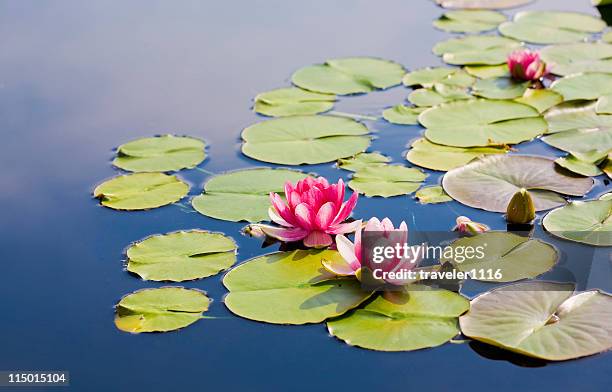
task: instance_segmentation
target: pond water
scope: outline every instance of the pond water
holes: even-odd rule
[[[263,119],[250,110],[251,98],[259,92],[285,86],[294,69],[334,57],[365,55],[393,59],[412,69],[441,63],[430,51],[433,44],[450,36],[430,26],[442,11],[428,0],[263,1],[64,1],[44,2],[20,0],[0,4],[0,121],[4,135],[0,174],[3,278],[0,286],[1,334],[0,370],[69,370],[72,389],[82,391],[167,390],[328,390],[467,389],[476,391],[555,390],[607,391],[612,353],[556,364],[541,364],[472,344],[447,344],[438,348],[404,353],[382,353],[353,348],[329,336],[324,325],[284,326],[261,324],[233,316],[222,304],[221,275],[182,285],[207,291],[214,302],[206,319],[176,333],[130,335],[113,327],[114,305],[127,292],[165,284],[143,281],[123,270],[124,249],[132,242],[153,234],[195,228],[222,231],[238,240],[240,262],[262,253],[259,241],[239,235],[242,224],[214,220],[172,205],[150,211],[125,213],[103,208],[90,196],[94,185],[118,173],[110,164],[115,146],[135,138],[169,132],[205,138],[210,156],[201,167],[211,172],[265,165],[240,155],[240,129]],[[502,215],[474,210],[454,202],[421,206],[410,196],[387,199],[361,197],[353,216],[387,216],[421,230],[448,230],[457,215],[467,215],[496,229],[506,228]],[[392,125],[381,120],[365,122],[379,133],[370,150],[381,151],[401,163],[409,142],[419,136],[420,127]],[[387,91],[341,99],[335,110],[377,116],[383,108],[402,102],[409,90],[398,86]],[[541,0],[525,8],[598,12],[585,0]],[[189,195],[198,195],[208,175],[195,169],[178,173],[193,186]],[[350,173],[326,164],[303,167],[331,179],[348,178]],[[536,142],[520,145],[519,152],[555,155],[553,149]],[[606,186],[599,178],[589,198],[603,193]],[[432,172],[426,184],[438,184],[440,175]],[[595,285],[610,290],[610,280]]]

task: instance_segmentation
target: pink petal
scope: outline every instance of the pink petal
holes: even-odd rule
[[[285,196],[288,200],[291,194],[294,190],[293,184],[289,181],[286,181],[284,187]]]
[[[352,221],[354,222],[344,223],[329,226],[327,230],[325,231],[329,234],[341,234],[350,233],[355,231],[360,228],[361,224],[361,221]]]
[[[322,248],[328,246],[332,244],[332,238],[329,234],[319,231],[312,231],[304,238],[303,242],[306,247]]]
[[[387,232],[392,231],[394,230],[394,226],[391,220],[387,217],[386,217],[381,221],[381,225],[383,229],[383,231]]]
[[[295,226],[291,224],[286,221],[279,215],[274,207],[269,207],[268,212],[268,214],[271,220],[276,223],[282,226],[287,227],[293,227]]]
[[[333,212],[334,214],[334,204],[331,202],[327,202],[319,209],[315,218],[315,224],[319,229],[324,230],[328,228],[332,221],[334,217]]]
[[[345,185],[342,179],[339,179],[339,180],[336,186],[336,203],[339,207],[341,205],[344,199],[345,191]]]
[[[359,223],[358,227],[355,232],[354,240],[355,254],[359,261],[361,262],[362,258],[362,229],[361,227],[362,223],[359,219]]]
[[[271,192],[270,195],[270,199],[273,207],[281,218],[285,221],[291,226],[295,226],[296,224],[294,217],[290,210],[279,195]],[[272,216],[269,217],[273,220],[275,219]]]
[[[343,203],[337,215],[332,222],[332,224],[337,224],[344,221],[350,214],[355,207],[358,197],[357,193],[353,193],[347,202]]]
[[[299,193],[295,191],[292,191],[288,199],[289,207],[290,207],[292,211],[294,211],[297,205],[301,203],[301,199]]]
[[[311,230],[313,227],[313,222],[314,218],[313,213],[310,208],[306,203],[301,203],[297,205],[294,212],[297,224],[301,227],[307,230]]]
[[[348,264],[353,271],[357,271],[361,266],[361,264],[357,256],[355,249],[355,245],[348,240],[345,236],[341,235],[337,235],[335,240],[338,251],[342,257]]]
[[[365,231],[383,231],[382,228],[380,221],[376,217],[372,217],[367,222],[365,227]]]
[[[292,242],[301,240],[308,235],[308,231],[298,228],[283,228],[271,226],[263,225],[257,226],[267,235],[274,238],[284,242]]]
[[[326,178],[322,177],[318,177],[316,182],[317,182],[318,185],[322,185],[325,189],[326,188],[329,186],[329,183]]]

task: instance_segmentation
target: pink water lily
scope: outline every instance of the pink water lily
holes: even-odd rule
[[[358,196],[355,192],[345,203],[345,185],[341,178],[336,184],[331,184],[323,177],[314,178],[308,177],[297,182],[295,186],[290,182],[285,183],[285,193],[286,203],[277,193],[270,193],[271,206],[268,212],[270,219],[282,227],[263,225],[252,225],[254,229],[260,230],[267,235],[284,242],[302,241],[305,246],[319,248],[333,244],[332,235],[347,233],[355,231],[359,225],[359,222],[342,223],[349,217],[357,202]]]
[[[474,235],[485,232],[490,230],[489,226],[484,224],[472,221],[470,218],[463,216],[459,216],[456,220],[456,226],[452,229],[465,235]]]
[[[366,267],[370,269],[379,268],[384,272],[409,271],[415,268],[422,258],[423,254],[417,252],[411,257],[393,257],[378,266],[374,263],[370,255],[364,255],[362,248],[362,232],[376,232],[381,234],[381,238],[376,241],[376,245],[395,247],[396,243],[402,246],[408,241],[408,229],[406,223],[402,221],[398,229],[395,229],[393,223],[389,218],[385,218],[381,221],[375,217],[368,221],[362,230],[361,224],[355,233],[354,244],[343,235],[336,236],[336,246],[343,260],[324,260],[323,265],[327,270],[339,276],[356,276],[360,279],[360,271],[362,267]],[[384,279],[389,283],[397,285],[403,284],[407,281],[400,279]]]
[[[547,74],[547,66],[540,58],[539,52],[531,51],[527,49],[513,51],[507,58],[507,62],[510,73],[513,78],[520,81],[533,81],[538,80]]]

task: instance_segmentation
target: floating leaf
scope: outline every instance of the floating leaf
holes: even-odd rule
[[[416,196],[421,204],[432,204],[448,202],[454,200],[446,194],[441,186],[431,186],[429,187],[424,187],[416,192]]]
[[[161,173],[135,173],[131,174],[118,176],[106,181],[95,188],[93,192],[94,197],[100,199],[103,206],[119,210],[141,210],[155,208],[176,202],[186,196],[189,190],[189,185],[179,180],[176,176],[172,176]]]
[[[461,147],[490,146],[494,145],[513,144],[529,140],[545,132],[547,125],[544,120],[534,108],[513,101],[501,100],[473,99],[446,103],[421,113],[418,121],[427,129],[425,133],[426,138],[435,143],[452,146]]]
[[[557,158],[555,161],[556,164],[575,173],[585,176],[597,176],[603,173],[596,164],[592,162],[584,161],[575,156],[571,154],[569,156]]]
[[[268,209],[270,205],[269,192],[283,193],[284,184],[287,180],[293,183],[308,176],[307,174],[299,171],[284,169],[257,168],[230,172],[212,177],[204,186],[204,192],[192,200],[193,208],[204,215],[223,220],[256,222],[268,220]]]
[[[607,33],[603,34],[602,39],[604,41],[610,43],[612,43],[612,31],[608,31]],[[608,0],[603,0],[606,1],[611,2]]]
[[[348,184],[350,188],[359,193],[364,194],[369,197],[376,196],[388,197],[409,194],[415,192],[420,186],[427,176],[427,175],[420,170],[415,168],[409,168],[397,165],[383,165],[385,166],[366,167],[357,171],[353,176],[352,180]]]
[[[344,95],[349,94],[370,92],[376,89],[384,89],[399,84],[405,71],[402,66],[394,62],[382,59],[362,57],[326,60],[325,64],[308,66],[300,69],[293,74],[292,79],[293,84],[304,89],[317,92]]]
[[[323,163],[354,155],[367,149],[370,143],[369,131],[366,126],[351,119],[327,116],[292,116],[265,121],[255,124],[245,129],[242,133],[243,144],[242,152],[251,158],[266,162],[291,165]]]
[[[433,289],[423,286],[419,288],[415,285],[413,289],[403,293],[397,293],[391,301],[383,296],[379,296],[364,307],[356,310],[340,318],[327,323],[330,334],[344,341],[348,344],[368,349],[382,351],[408,351],[438,346],[447,342],[459,333],[457,317],[467,311],[470,302],[460,295],[447,290]]]
[[[502,77],[506,77],[510,76],[509,69],[506,63],[498,65],[477,65],[463,67],[468,74],[483,79],[495,78]]]
[[[422,138],[416,140],[412,143],[411,148],[406,155],[406,159],[412,163],[419,166],[434,170],[447,171],[464,165],[477,158],[492,154],[504,154],[508,152],[508,147],[475,147],[469,148],[453,147],[435,144],[428,141],[427,139]]]
[[[539,44],[552,44],[578,42],[587,39],[590,33],[600,32],[606,27],[606,23],[602,20],[590,15],[572,12],[544,11],[524,11],[516,14],[511,22],[502,23],[498,28],[502,35],[522,41]]]
[[[192,168],[196,166],[204,160],[206,156],[205,151],[205,144],[200,140],[189,137],[179,137],[171,135],[164,135],[164,136],[144,138],[138,139],[119,146],[117,150],[118,156],[113,160],[113,165],[127,171],[136,172],[156,172],[177,171],[186,168]]]
[[[439,29],[450,32],[476,33],[495,29],[498,25],[506,20],[505,16],[499,12],[487,10],[459,10],[445,12],[439,19],[433,22],[433,25]]]
[[[574,241],[596,246],[612,246],[612,200],[600,200],[581,202],[583,201],[576,201],[572,202],[566,206],[553,210],[545,216],[542,223],[545,229],[554,235],[572,241]]]
[[[585,72],[612,72],[612,45],[604,43],[583,42],[574,44],[556,45],[546,47],[541,50],[541,57],[547,64],[550,72],[554,74],[563,76]]]
[[[458,65],[496,65],[505,63],[508,55],[514,50],[521,46],[520,42],[508,38],[496,36],[477,35],[447,40],[436,44],[433,49],[434,54],[443,57],[443,61],[449,64]]]
[[[402,105],[397,105],[383,111],[383,118],[387,121],[394,124],[407,125],[414,125],[418,124],[418,115],[425,109],[416,107],[410,107]]]
[[[512,99],[521,97],[526,91],[529,85],[529,82],[517,82],[513,79],[509,77],[504,77],[502,78],[493,78],[478,80],[473,87],[472,94],[480,97],[494,99]]]
[[[208,310],[210,300],[203,292],[179,287],[161,287],[163,288],[139,290],[123,297],[117,305],[116,310],[115,324],[119,330],[133,333],[150,332],[165,332],[180,329],[192,324],[202,318],[202,313]]]
[[[463,237],[453,242],[450,246],[453,257],[442,256],[440,263],[451,262],[457,270],[465,272],[476,271],[472,279],[490,282],[511,282],[523,279],[534,278],[552,269],[558,259],[558,254],[554,247],[542,241],[529,238],[506,232],[485,232],[472,237]],[[480,248],[484,250],[482,254],[475,252],[468,254],[458,249],[471,249],[476,250]],[[499,271],[501,277],[496,279],[493,273],[490,277],[488,271]]]
[[[338,162],[338,167],[341,169],[352,171],[354,172],[369,167],[384,165],[392,160],[388,157],[378,153],[360,153],[353,157],[345,159],[340,159]]]
[[[612,94],[612,74],[600,73],[586,73],[567,76],[556,81],[551,86],[552,90],[562,95],[565,101],[576,100],[593,100],[605,95]]]
[[[225,275],[223,283],[229,292],[224,301],[229,310],[239,316],[254,320],[279,324],[294,324],[317,323],[329,318],[338,316],[357,306],[371,296],[371,292],[363,291],[357,279],[338,279],[321,266],[323,260],[333,260],[341,257],[337,251],[298,250],[291,252],[279,252],[257,257],[236,267]]]
[[[554,361],[567,360],[594,354],[612,348],[612,296],[598,291],[588,291],[572,296],[573,284],[537,281],[514,284],[495,289],[478,296],[471,301],[470,310],[459,319],[462,333],[471,338],[528,356]]]
[[[532,2],[534,0],[435,0],[437,4],[445,8],[472,9],[502,9],[518,7]]]
[[[532,88],[526,90],[522,97],[516,98],[515,101],[521,103],[531,106],[538,110],[538,112],[542,113],[550,108],[559,104],[563,101],[563,97],[559,94],[551,90],[547,89],[530,89]]]
[[[419,85],[425,87],[431,87],[437,83],[453,86],[462,87],[469,87],[474,83],[475,79],[464,71],[460,69],[449,67],[436,67],[434,68],[425,68],[410,72],[403,77],[402,81],[405,86],[414,86]]]
[[[450,171],[444,175],[442,184],[446,192],[454,199],[468,206],[496,212],[505,212],[509,202],[513,195],[522,188],[528,189],[537,211],[545,210],[564,205],[565,201],[558,193],[575,196],[582,196],[588,192],[593,185],[593,179],[571,177],[555,170],[555,165],[553,160],[541,157],[512,155],[505,156],[489,156],[473,162],[467,165]]]
[[[325,112],[333,108],[334,102],[337,97],[333,94],[326,94],[307,91],[299,88],[282,88],[258,94],[255,98],[253,110],[258,113],[269,116],[277,117],[297,115],[310,115]]]
[[[426,88],[422,88],[414,90],[408,95],[408,100],[417,106],[424,107],[436,106],[442,103],[472,98],[465,88],[450,86],[444,84],[436,83],[432,89]]]
[[[127,251],[128,263],[127,270],[138,275],[146,280],[179,282],[187,280],[198,279],[214,275],[234,264],[236,260],[236,245],[232,239],[221,234],[197,230],[175,232],[163,235],[152,236],[129,247]]]
[[[610,192],[605,194],[601,196],[600,196],[599,200],[612,200],[612,192]]]
[[[612,114],[612,94],[608,94],[608,95],[601,96],[597,101],[595,109],[598,114]]]

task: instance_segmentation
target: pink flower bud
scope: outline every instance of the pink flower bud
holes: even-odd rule
[[[482,223],[474,222],[469,218],[464,216],[459,216],[456,220],[456,226],[452,229],[465,235],[474,235],[485,232],[491,230],[488,226]]]
[[[507,62],[510,73],[515,80],[524,81],[533,81],[538,80],[547,74],[547,67],[545,63],[541,61],[539,53],[525,49],[512,52],[507,58]]]

